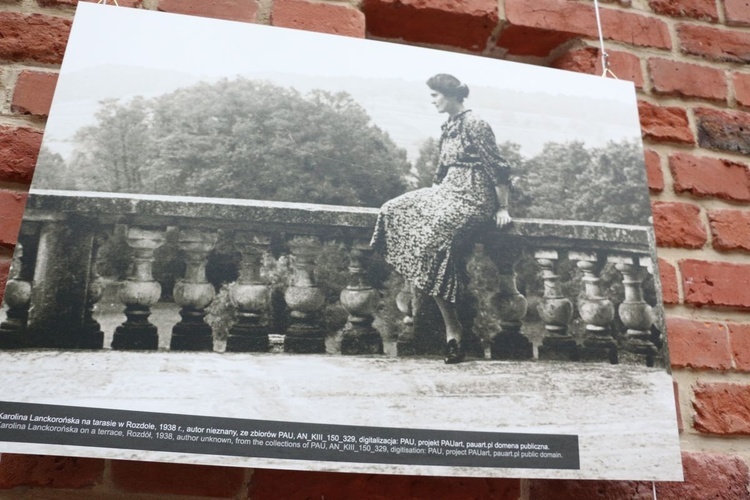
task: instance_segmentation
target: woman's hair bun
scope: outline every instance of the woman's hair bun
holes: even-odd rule
[[[427,80],[427,85],[432,89],[448,97],[456,99],[460,102],[464,100],[469,94],[469,89],[467,85],[459,81],[455,76],[448,74],[436,74]]]

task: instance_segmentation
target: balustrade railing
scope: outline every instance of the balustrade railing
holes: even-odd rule
[[[377,214],[377,209],[276,202],[34,190],[30,196],[5,295],[6,320],[0,324],[0,348],[103,348],[104,334],[93,312],[103,293],[103,281],[97,272],[100,249],[117,224],[127,226],[126,242],[132,251],[129,276],[118,285],[125,320],[114,331],[111,349],[150,350],[158,349],[158,329],[148,318],[165,291],[152,274],[156,250],[165,243],[167,227],[179,230],[177,246],[184,258],[185,275],[175,283],[172,294],[181,319],[172,327],[170,350],[212,351],[214,333],[204,317],[217,292],[206,276],[207,260],[221,233],[229,235],[240,258],[237,281],[228,290],[237,318],[229,329],[225,350],[233,352],[268,352],[270,334],[283,334],[285,352],[325,353],[327,337],[333,334],[322,320],[327,297],[317,283],[316,265],[325,241],[343,241],[348,251],[348,282],[340,294],[340,303],[348,314],[346,325],[339,333],[341,354],[383,354],[383,338],[374,326],[381,295],[368,280],[368,266],[373,254],[368,242]],[[490,340],[486,350],[493,359],[514,360],[551,360],[617,362],[623,350],[651,365],[659,353],[652,336],[653,311],[644,299],[642,283],[653,270],[650,228],[597,223],[524,219],[501,231],[489,231],[478,240],[498,271],[497,289],[489,302],[499,320],[494,332],[481,332]],[[275,331],[269,319],[272,289],[261,275],[262,261],[274,241],[281,241],[291,259],[292,273],[283,293],[288,315],[284,332]],[[525,333],[528,299],[518,290],[514,266],[522,255],[532,256],[539,268],[544,289],[537,308],[545,333],[536,347]],[[395,299],[405,321],[397,343],[399,356],[429,352],[420,343],[419,321],[429,302],[405,286]],[[564,295],[558,269],[563,258],[575,263],[582,277],[582,292],[576,301]],[[600,274],[608,263],[620,273],[625,298],[617,309],[602,289]],[[575,312],[586,325],[583,340],[571,334],[570,326]]]

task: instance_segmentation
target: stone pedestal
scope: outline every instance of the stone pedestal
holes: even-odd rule
[[[538,307],[538,312],[545,326],[546,334],[538,350],[538,356],[540,360],[578,361],[579,357],[578,347],[574,339],[568,332],[568,325],[572,318],[573,310],[573,305],[562,293],[560,278],[557,272],[559,256],[557,251],[536,251],[535,257],[541,269],[544,286],[544,293],[542,301]]]
[[[205,310],[211,303],[215,296],[214,288],[206,279],[205,269],[208,255],[216,243],[218,236],[216,232],[196,229],[185,229],[180,232],[178,243],[179,249],[185,253],[186,269],[184,279],[178,280],[174,287],[173,294],[175,302],[181,307],[180,314],[182,320],[173,327],[170,345],[170,350],[201,351],[213,351],[213,337],[211,327],[203,320],[207,314]]]
[[[654,319],[652,309],[643,298],[642,282],[645,271],[638,257],[614,256],[609,259],[615,263],[615,267],[622,275],[625,294],[625,299],[620,305],[618,309],[620,320],[627,329],[622,344],[622,349],[635,356],[649,367],[653,367],[658,350],[651,340],[650,335],[650,329]]]
[[[583,345],[579,347],[581,361],[618,363],[618,353],[617,344],[612,334],[612,327],[615,311],[611,301],[604,297],[601,289],[599,277],[606,261],[595,253],[571,252],[569,258],[577,262],[577,266],[583,273],[584,294],[579,300],[578,308],[580,316],[586,323],[586,335]]]
[[[28,346],[27,325],[31,295],[36,246],[31,239],[28,243],[24,244],[19,241],[15,249],[4,294],[4,302],[7,307],[7,318],[0,325],[0,349],[18,349]],[[18,240],[25,241],[21,234]]]
[[[161,285],[153,279],[152,271],[155,249],[162,245],[165,239],[162,230],[132,226],[128,229],[127,244],[134,250],[131,276],[121,284],[119,292],[119,299],[126,307],[124,313],[128,319],[115,330],[112,343],[112,348],[122,350],[158,350],[158,336],[157,327],[147,320],[151,313],[151,308],[159,299],[161,295]]]
[[[340,299],[342,305],[349,314],[346,326],[342,329],[341,353],[346,355],[367,354],[383,354],[383,343],[379,332],[372,326],[374,319],[373,315],[380,300],[379,294],[369,283],[367,277],[367,266],[372,250],[367,241],[354,241],[350,247],[349,283],[345,289],[341,292]]]
[[[237,322],[230,328],[226,348],[230,352],[266,352],[270,349],[269,336],[269,328],[266,315],[270,304],[270,289],[263,281],[260,273],[263,256],[270,244],[270,238],[264,235],[241,232],[235,234],[234,243],[242,256],[239,279],[232,287],[230,291],[230,297],[237,310]]]
[[[397,356],[413,356],[417,354],[416,349],[416,345],[414,321],[414,295],[411,287],[408,282],[404,282],[403,288],[397,295],[396,300],[396,304],[399,310],[404,316],[402,329],[397,341]]]
[[[290,318],[291,322],[287,329],[284,346],[286,352],[303,353],[325,353],[325,330],[322,324],[322,309],[325,303],[325,296],[322,290],[316,285],[315,276],[315,260],[321,251],[321,243],[317,237],[307,236],[300,236],[292,239],[288,244],[292,255],[293,273],[290,286],[286,289],[284,297],[290,311]]]

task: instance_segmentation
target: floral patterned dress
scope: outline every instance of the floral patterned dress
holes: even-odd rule
[[[454,303],[466,283],[465,264],[467,245],[471,243],[473,232],[491,222],[497,209],[495,186],[508,183],[510,166],[500,155],[493,132],[490,126],[467,109],[450,119],[442,125],[438,166],[433,187],[411,191],[387,202],[382,206],[376,225],[371,244],[406,280],[426,293]]]

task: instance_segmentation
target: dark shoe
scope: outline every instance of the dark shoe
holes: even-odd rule
[[[446,356],[445,360],[444,360],[446,364],[455,364],[459,363],[463,361],[465,356],[459,342],[454,339],[448,341],[446,348]]]

